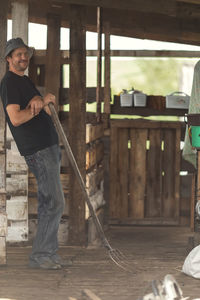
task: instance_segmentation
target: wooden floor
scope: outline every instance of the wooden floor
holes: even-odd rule
[[[199,297],[200,293],[200,282],[181,273],[181,268],[187,252],[188,237],[192,235],[188,228],[172,227],[113,227],[107,234],[112,246],[118,248],[126,255],[131,265],[134,269],[134,273],[128,273],[120,269],[110,260],[106,250],[102,248],[94,249],[90,249],[70,247],[62,247],[59,252],[65,257],[72,257],[74,261],[73,267],[57,271],[35,270],[27,268],[28,256],[30,252],[30,247],[8,247],[8,260],[7,267],[0,267],[0,299],[25,300],[35,300],[39,299],[46,300],[62,300],[83,299],[82,294],[84,289],[89,289],[103,300],[135,300],[151,291],[150,286],[151,281],[157,279],[162,280],[167,273],[173,275],[179,284],[185,297],[189,296],[193,299]]]

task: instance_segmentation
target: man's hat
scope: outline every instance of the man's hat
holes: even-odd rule
[[[29,56],[31,57],[33,53],[33,49],[29,47],[29,46],[24,43],[22,39],[18,37],[19,38],[13,38],[7,41],[5,51],[5,57],[4,55],[5,59],[9,54],[9,53],[18,48],[22,48],[23,47],[27,48],[28,52],[29,52]]]

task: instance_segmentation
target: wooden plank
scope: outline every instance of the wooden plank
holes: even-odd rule
[[[0,192],[0,208],[2,211],[6,210],[6,189],[4,188],[5,189],[1,189]]]
[[[98,139],[102,137],[103,137],[104,133],[103,123],[102,125],[101,123],[99,124],[94,125],[90,124],[86,124],[86,143],[89,143]]]
[[[88,289],[84,289],[82,293],[82,300],[101,300],[101,298],[100,298],[96,295],[90,290]]]
[[[60,79],[60,26],[61,28],[60,21],[60,17],[61,16],[57,15],[48,14],[47,17],[47,24],[48,28],[47,33],[47,50],[46,55],[45,76],[45,84],[46,92],[50,92],[56,96],[57,106],[58,104],[59,95]]]
[[[119,206],[120,213],[120,217],[123,218],[127,216],[128,214],[128,187],[129,179],[128,181],[129,169],[129,152],[128,145],[129,137],[129,133],[128,129],[123,128],[123,129],[119,128],[118,131],[118,166],[119,186],[119,198],[120,208]]]
[[[10,226],[8,226],[7,242],[8,240],[11,243],[26,241],[28,241],[28,220],[23,220],[25,221],[11,222]]]
[[[189,111],[186,109],[167,109],[160,111],[162,110],[158,110],[150,108],[144,108],[146,109],[139,107],[122,107],[111,104],[111,114],[126,115],[131,115],[150,116],[163,116],[161,115],[170,116],[184,116]]]
[[[18,198],[17,200],[15,199],[7,200],[6,210],[7,212],[8,220],[17,221],[27,220],[28,218],[27,213],[28,215],[28,204],[25,197],[21,196],[23,197],[16,197]]]
[[[3,236],[5,237],[7,234],[7,214],[5,210],[3,209],[1,209],[0,212],[0,217],[1,215],[0,222],[0,237],[4,237]]]
[[[104,153],[104,147],[103,142],[99,141],[95,141],[97,142],[91,146],[86,152],[86,170],[87,170],[95,166],[100,162],[102,161]]]
[[[175,151],[176,144],[175,137],[175,130],[169,129],[165,129],[163,133],[164,150],[163,153],[163,183],[162,194],[163,208],[163,212],[162,212],[164,217],[173,217],[175,214],[175,203],[174,205],[175,199],[175,158],[176,160]]]
[[[70,109],[69,120],[70,144],[79,168],[84,181],[85,180],[86,174],[85,168],[86,162],[85,148],[86,132],[85,126],[86,122],[86,104],[85,100],[86,92],[86,48],[85,50],[86,44],[85,15],[85,9],[83,6],[75,5],[71,5],[70,8],[70,63]],[[69,238],[70,244],[77,245],[85,245],[86,241],[85,207],[83,199],[82,191],[76,178],[72,170],[70,172],[70,190],[69,195],[70,199],[69,212],[70,213]]]
[[[105,205],[104,197],[103,196],[103,192],[102,190],[98,190],[94,195],[90,196],[90,200],[93,207],[94,211],[98,211],[97,210]],[[87,204],[86,206],[85,215],[85,219],[89,219],[87,218],[91,215],[90,214]]]
[[[184,175],[180,176],[180,213],[179,211],[180,217],[180,225],[183,226],[190,226],[191,222],[191,212],[192,192],[193,178],[194,174],[186,174],[188,175]]]
[[[27,171],[27,167],[26,163],[24,159],[25,158],[21,156],[18,151],[8,150],[7,151],[7,171],[12,173],[13,172],[18,172],[18,173],[22,172]]]
[[[131,144],[130,155],[130,175],[129,190],[130,194],[129,199],[129,218],[139,219],[144,218],[145,195],[146,181],[146,145],[148,130],[146,129],[130,129],[130,140]]]
[[[0,154],[0,193],[4,193],[3,194],[5,193],[6,183],[6,157],[5,152],[4,152]]]
[[[28,185],[28,179],[27,174],[13,174],[6,178],[7,188],[6,186],[7,194],[10,195],[15,195],[20,194],[27,195]]]
[[[88,195],[90,196],[96,192],[100,187],[101,183],[103,182],[104,176],[104,170],[102,166],[100,166],[96,169],[95,169],[91,172],[86,175],[86,184]]]
[[[181,126],[181,122],[161,121],[152,121],[141,119],[134,119],[124,120],[118,119],[120,120],[111,120],[111,125],[112,127],[129,128],[145,128],[149,129],[150,128],[154,129],[159,128],[180,128]]]
[[[112,225],[122,225],[120,224],[127,225],[143,225],[148,226],[146,225],[153,226],[162,226],[160,225],[167,226],[174,226],[179,224],[179,218],[173,218],[151,217],[146,217],[143,219],[133,219],[129,218],[121,219],[109,219],[109,224]]]
[[[117,165],[118,167],[118,129],[115,127],[111,127],[110,144],[110,183],[109,210],[109,214],[112,219],[112,217],[116,218],[119,217],[120,208],[119,197],[119,185],[118,170]]]
[[[161,215],[161,186],[162,182],[161,165],[161,130],[159,129],[155,130],[151,129],[149,131],[149,139],[150,147],[148,151],[147,158],[147,187],[146,198],[145,217],[160,217]]]
[[[6,237],[4,236],[2,237],[0,237],[0,265],[5,265],[7,260],[6,253],[7,255],[6,250]]]

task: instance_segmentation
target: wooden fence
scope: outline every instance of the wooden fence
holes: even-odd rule
[[[181,122],[165,122],[149,121],[142,119],[137,120],[115,120],[111,121],[110,187],[110,199],[109,208],[111,223],[138,224],[180,224],[180,209],[181,205],[180,200],[180,184],[181,180],[180,176],[181,164]]]

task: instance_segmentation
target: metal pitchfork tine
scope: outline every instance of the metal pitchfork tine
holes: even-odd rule
[[[59,119],[53,103],[49,103],[49,108],[51,112],[51,116],[54,122],[65,149],[72,168],[78,180],[84,196],[86,202],[88,206],[89,210],[94,222],[99,235],[101,239],[103,245],[109,252],[109,256],[114,263],[119,267],[126,271],[131,271],[130,266],[130,265],[127,260],[126,262],[126,257],[118,250],[117,249],[113,249],[109,243],[105,235],[99,220],[95,212],[88,195],[85,184],[82,177],[75,159],[70,146]]]

